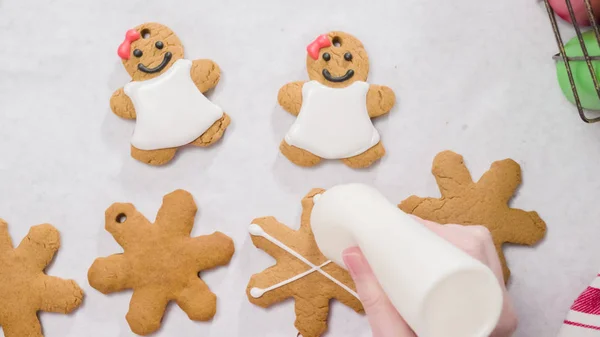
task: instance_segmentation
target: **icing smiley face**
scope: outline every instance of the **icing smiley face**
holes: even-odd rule
[[[167,27],[157,23],[146,23],[135,28],[127,32],[125,40],[121,45],[118,53],[122,60],[123,64],[127,71],[131,76],[133,81],[147,80],[155,77],[161,74],[171,67],[177,60],[183,58],[183,47],[178,37]]]
[[[362,44],[358,39],[351,35],[343,32],[332,32],[320,36],[312,43],[308,46],[307,65],[307,70],[311,80],[315,80],[327,86],[338,88],[348,86],[357,81],[366,81],[369,69],[369,62],[367,53]]]

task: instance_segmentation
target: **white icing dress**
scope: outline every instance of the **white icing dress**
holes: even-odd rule
[[[302,92],[303,103],[297,119],[285,137],[285,141],[289,144],[308,151],[322,158],[329,159],[337,159],[348,158],[363,153],[375,145],[380,141],[380,137],[369,116],[367,108],[367,93],[369,89],[369,84],[358,80],[346,88],[334,88],[328,87],[316,81],[309,81],[303,85]]]
[[[182,146],[192,142],[200,136],[213,124],[223,116],[222,109],[207,99],[198,89],[191,78],[191,71],[192,61],[184,59],[179,59],[164,73],[157,77],[144,81],[133,81],[124,86],[124,92],[132,100],[136,113],[136,125],[131,141],[132,145],[141,150],[155,150]]]

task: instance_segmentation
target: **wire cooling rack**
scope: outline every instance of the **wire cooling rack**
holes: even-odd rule
[[[544,1],[556,40],[560,52],[553,57],[558,62],[564,62],[574,99],[581,119],[587,123],[593,123],[600,122],[600,112],[594,113],[596,117],[589,117],[590,113],[583,108],[576,86],[571,66],[571,62],[586,62],[589,71],[599,100],[600,100],[600,86],[592,61],[600,61],[600,55],[594,55],[590,56],[584,41],[581,29],[578,24],[576,19],[571,0],[565,0],[571,21],[574,27],[583,55],[583,57],[567,57],[564,44],[557,22],[556,16],[548,0]],[[584,0],[587,13],[598,44],[600,45],[600,31],[593,13],[590,0]]]

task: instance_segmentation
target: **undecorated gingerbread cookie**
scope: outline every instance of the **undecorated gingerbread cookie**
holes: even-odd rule
[[[191,320],[200,321],[210,320],[216,314],[216,297],[198,275],[200,271],[228,264],[234,252],[233,241],[227,236],[219,232],[208,235],[190,238],[190,234],[193,228],[197,207],[190,193],[182,190],[178,190],[165,196],[154,224],[150,223],[132,204],[116,203],[107,209],[105,214],[106,228],[123,248],[125,252],[104,258],[98,258],[89,269],[88,278],[90,285],[104,294],[133,289],[129,310],[126,318],[132,331],[137,334],[146,335],[158,330],[167,304],[174,300],[186,313]]]
[[[323,159],[340,159],[347,165],[353,168],[366,168],[385,155],[385,150],[380,140],[380,136],[370,119],[388,113],[396,102],[394,92],[388,87],[366,83],[369,69],[369,61],[367,53],[360,41],[349,34],[342,32],[332,32],[320,36],[308,46],[306,63],[310,81],[306,82],[299,81],[287,84],[280,89],[278,96],[278,102],[284,109],[297,117],[296,121],[286,135],[280,146],[281,152],[292,162],[301,166],[312,166],[317,164]]]
[[[527,212],[520,209],[511,208],[507,205],[521,182],[521,168],[516,162],[510,159],[494,162],[491,167],[481,178],[478,182],[474,182],[461,156],[451,151],[446,151],[437,155],[434,160],[432,172],[435,177],[441,193],[441,198],[423,198],[412,196],[402,202],[399,206],[403,211],[421,218],[443,224],[482,225],[488,228],[492,235],[502,265],[505,282],[511,276],[502,249],[503,243],[509,243],[527,245],[533,245],[542,239],[546,232],[546,225],[536,212]]]
[[[0,218],[0,323],[5,337],[43,337],[42,328],[36,314],[40,311],[68,314],[81,305],[83,297],[83,290],[72,280],[66,280],[44,274],[44,270],[52,260],[60,246],[60,234],[52,225],[44,224],[32,227],[27,235],[17,247],[13,248],[6,223]]]
[[[253,275],[247,287],[247,295],[250,302],[265,308],[291,297],[295,300],[296,321],[295,326],[303,337],[320,337],[327,328],[327,322],[329,311],[329,301],[334,298],[362,314],[363,308],[356,292],[354,284],[348,272],[328,259],[320,252],[311,229],[310,218],[313,207],[313,197],[317,194],[324,193],[323,189],[313,189],[302,201],[303,210],[300,229],[296,231],[279,222],[273,217],[256,218],[248,228],[254,245],[263,250],[277,260],[277,264],[260,273]]]
[[[220,78],[220,69],[216,63],[206,59],[190,60],[184,59],[183,46],[177,36],[167,27],[157,23],[146,23],[126,32],[125,41],[118,47],[118,53],[126,70],[133,80],[117,91],[111,96],[110,104],[112,111],[118,116],[128,119],[136,119],[136,125],[131,141],[131,154],[135,159],[151,165],[161,165],[171,161],[179,147],[189,144],[202,147],[208,146],[219,140],[230,123],[230,119],[221,108],[208,100],[203,93],[216,86]]]

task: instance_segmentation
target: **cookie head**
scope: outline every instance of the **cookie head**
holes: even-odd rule
[[[358,39],[351,35],[343,32],[336,32],[321,35],[314,40],[307,48],[307,70],[311,80],[315,80],[329,87],[345,87],[357,81],[367,81],[369,66],[368,56],[362,44]]]
[[[178,37],[166,26],[156,23],[145,23],[133,29],[127,30],[125,39],[118,49],[118,54],[122,61],[124,66],[134,81],[147,80],[160,75],[164,72],[177,60],[183,58],[183,47]]]

